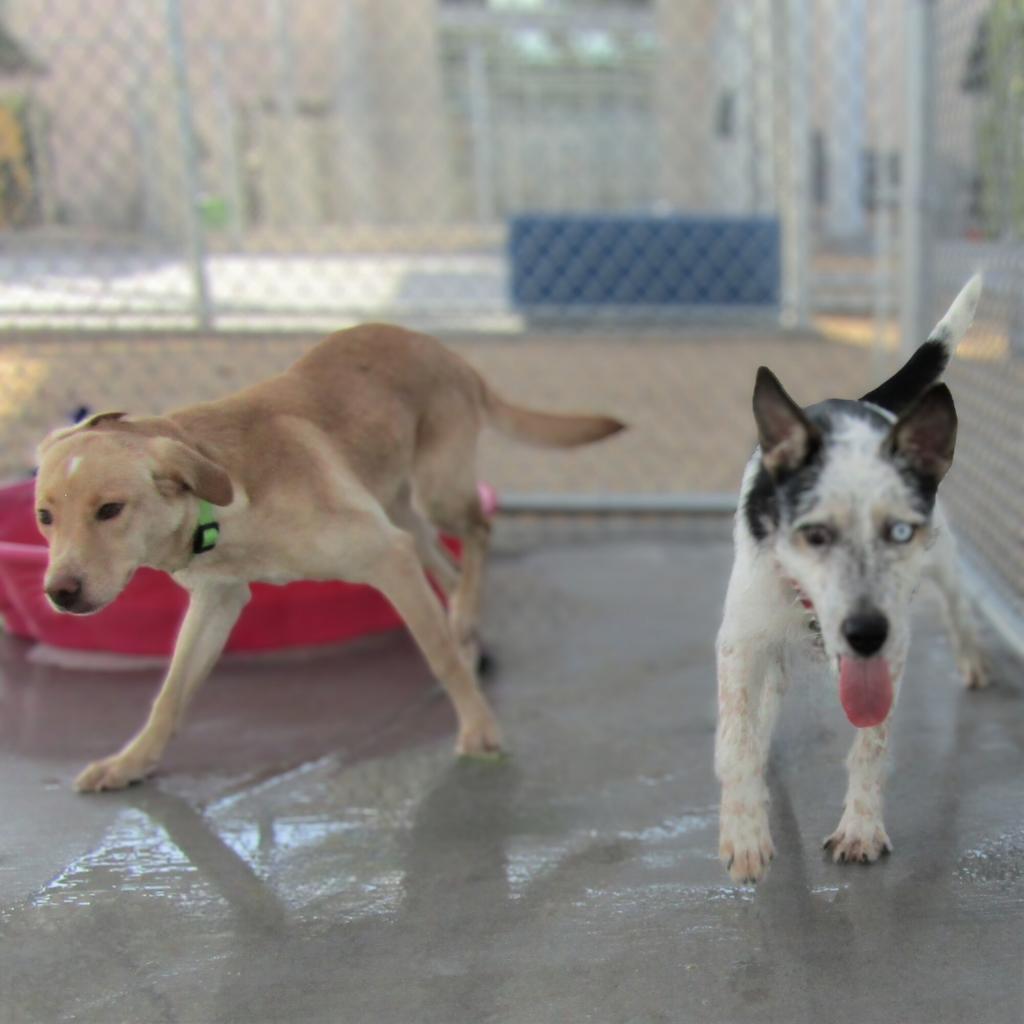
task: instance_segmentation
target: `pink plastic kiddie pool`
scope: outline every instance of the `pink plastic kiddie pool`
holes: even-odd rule
[[[59,648],[131,655],[168,655],[172,651],[176,634],[187,605],[187,594],[164,573],[141,568],[120,597],[100,613],[84,617],[55,613],[44,596],[43,582],[48,552],[35,524],[33,481],[29,480],[0,488],[0,611],[8,632]],[[252,597],[228,640],[228,651],[257,651],[340,643],[358,636],[399,628],[401,621],[391,606],[374,588],[337,582],[297,582],[281,587],[258,583],[252,585]],[[489,515],[497,508],[493,489],[481,485],[481,499]],[[452,550],[458,550],[455,542],[447,541]]]

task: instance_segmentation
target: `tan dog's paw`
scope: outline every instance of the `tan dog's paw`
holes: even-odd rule
[[[117,754],[91,763],[75,778],[74,787],[77,792],[83,793],[122,789],[134,783],[142,781],[153,769],[140,761]]]
[[[480,757],[485,756],[493,756],[502,752],[502,744],[499,728],[493,716],[488,715],[463,726],[460,730],[456,746],[456,754],[460,756]]]
[[[833,861],[837,863],[841,862],[874,863],[880,856],[892,852],[892,844],[881,822],[873,818],[856,817],[848,822],[845,816],[837,830],[824,840],[823,848],[831,853]]]
[[[775,853],[773,842],[771,838],[766,809],[752,806],[746,814],[723,814],[720,823],[720,835],[719,856],[734,882],[741,884],[755,883],[762,880]]]
[[[989,683],[988,667],[984,659],[980,655],[975,658],[963,661],[960,666],[961,673],[964,679],[966,688],[970,690],[979,690],[988,687]]]

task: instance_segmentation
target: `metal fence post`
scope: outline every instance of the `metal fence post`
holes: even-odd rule
[[[242,159],[239,153],[237,126],[233,100],[226,73],[226,58],[223,41],[217,40],[209,44],[208,52],[211,70],[211,88],[223,150],[223,180],[228,206],[228,220],[231,242],[237,248],[241,248],[243,231],[245,224],[245,208]]]
[[[477,220],[490,224],[495,218],[493,151],[494,140],[492,135],[486,46],[481,40],[474,40],[467,53],[467,88],[471,129],[475,210]]]
[[[810,323],[810,289],[809,140],[810,128],[809,19],[813,13],[807,0],[787,0],[785,8],[785,102],[786,117],[784,179],[782,191],[783,289],[781,316],[784,327],[805,329]]]
[[[208,331],[212,326],[212,312],[207,270],[206,240],[199,205],[199,179],[196,142],[191,95],[189,88],[180,0],[166,0],[166,10],[170,55],[173,68],[181,145],[183,180],[185,196],[185,223],[189,262],[193,286],[196,323],[199,329]]]
[[[865,82],[867,63],[867,12],[865,0],[831,0],[822,11],[827,24],[825,30],[830,35],[831,123],[826,131],[829,181],[825,215],[826,231],[831,239],[842,242],[855,241],[864,235],[866,227],[863,203],[864,173],[864,150],[866,145],[867,117]]]
[[[894,185],[892,157],[899,128],[892,113],[885,113],[879,120],[875,167],[875,193],[873,234],[874,284],[874,337],[872,345],[872,379],[883,379],[890,358],[886,345],[893,317],[895,232],[892,204],[897,197]],[[890,81],[896,80],[899,72],[899,57],[892,43],[894,23],[899,13],[887,4],[880,8],[881,29],[876,40],[877,68],[872,86],[880,106],[880,97]]]
[[[902,135],[901,162],[901,351],[907,353],[923,341],[928,330],[929,290],[931,279],[929,235],[930,231],[926,175],[930,163],[934,78],[933,74],[934,36],[932,0],[906,0],[905,45],[905,123]]]
[[[265,0],[271,50],[274,115],[279,120],[276,143],[286,155],[290,165],[281,178],[280,185],[283,196],[283,216],[285,225],[310,224],[313,220],[308,211],[308,196],[303,194],[303,181],[306,162],[300,124],[291,20],[295,14],[283,0]]]

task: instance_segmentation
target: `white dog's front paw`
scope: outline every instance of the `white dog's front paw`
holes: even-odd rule
[[[767,810],[763,804],[750,804],[733,811],[722,810],[720,821],[720,833],[719,856],[734,882],[741,884],[755,883],[763,878],[775,852],[769,829]]]
[[[824,840],[823,848],[831,853],[834,863],[845,862],[874,863],[880,856],[892,852],[892,845],[880,818],[870,815],[844,814],[837,829]]]

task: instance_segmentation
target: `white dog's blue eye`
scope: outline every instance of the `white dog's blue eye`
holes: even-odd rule
[[[887,539],[891,542],[897,544],[906,544],[914,537],[917,527],[913,524],[906,522],[901,521],[890,524],[887,530]]]

